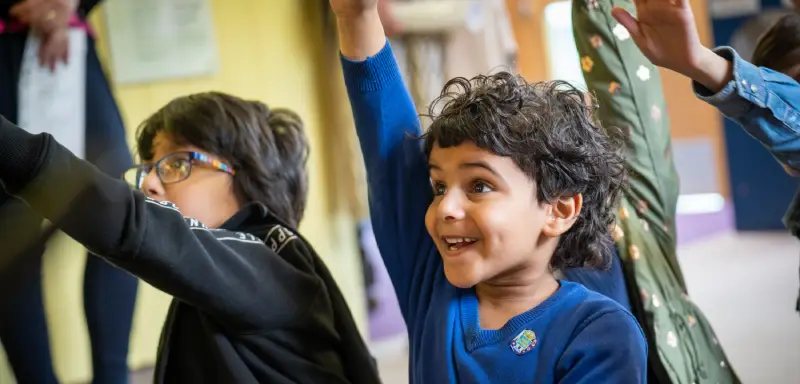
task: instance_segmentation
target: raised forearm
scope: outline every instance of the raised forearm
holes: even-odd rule
[[[352,60],[360,61],[377,54],[385,46],[386,40],[385,34],[377,8],[351,14],[336,14],[341,52],[344,56]]]

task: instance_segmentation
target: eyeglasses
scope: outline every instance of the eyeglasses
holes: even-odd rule
[[[123,174],[123,178],[132,188],[141,189],[146,176],[155,168],[158,177],[162,184],[167,184],[176,183],[185,180],[191,175],[191,171],[194,163],[197,162],[216,170],[234,175],[235,171],[230,166],[215,159],[211,159],[207,155],[196,152],[176,152],[167,155],[154,163],[143,164],[137,165],[129,169]]]

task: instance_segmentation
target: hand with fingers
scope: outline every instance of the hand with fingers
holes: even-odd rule
[[[636,18],[624,9],[617,7],[612,10],[613,17],[630,32],[631,37],[642,52],[653,64],[682,74],[700,83],[713,91],[719,90],[731,79],[732,65],[725,59],[717,55],[701,43],[691,8],[688,0],[635,0]]]
[[[42,36],[41,43],[39,49],[39,57],[40,65],[48,68],[54,73],[56,66],[59,62],[67,63],[69,55],[69,28],[61,28]]]
[[[9,12],[11,16],[28,25],[36,31],[41,34],[42,39],[39,51],[40,64],[50,68],[53,72],[59,61],[66,63],[68,58],[69,38],[69,20],[77,10],[78,0],[23,0],[14,5]]]

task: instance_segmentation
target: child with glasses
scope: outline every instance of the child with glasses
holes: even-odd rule
[[[159,348],[155,382],[218,383],[379,383],[377,369],[336,284],[322,261],[296,230],[303,215],[307,194],[306,161],[309,147],[299,117],[288,110],[271,110],[263,103],[243,100],[226,94],[211,92],[176,98],[141,124],[137,134],[138,152],[144,163],[125,173],[127,182],[106,176],[91,165],[75,157],[48,134],[32,135],[0,117],[0,182],[9,193],[21,199],[92,252],[176,298],[169,309]]]

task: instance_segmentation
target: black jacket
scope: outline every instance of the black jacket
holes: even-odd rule
[[[129,188],[126,182],[109,177],[90,164],[77,158],[47,134],[31,135],[0,116],[0,180],[7,192],[18,197],[90,251],[174,297],[161,337],[155,382],[175,383],[379,383],[376,366],[356,327],[345,300],[324,264],[305,240],[258,204],[247,205],[219,229],[211,229],[191,218],[184,218],[174,204],[154,201]]]

